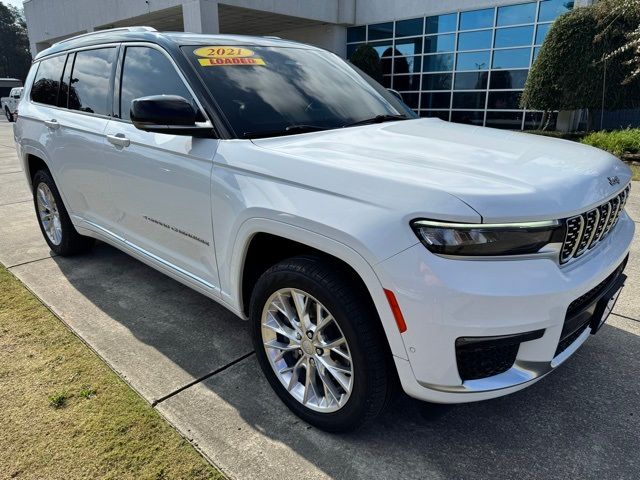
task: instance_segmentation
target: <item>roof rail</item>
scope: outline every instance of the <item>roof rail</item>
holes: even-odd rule
[[[53,45],[56,45],[68,42],[77,39],[99,34],[117,32],[154,32],[158,31],[155,28],[147,26],[133,26],[131,27],[121,27],[109,29],[101,30],[96,30],[92,32],[89,32],[65,39],[58,42]]]

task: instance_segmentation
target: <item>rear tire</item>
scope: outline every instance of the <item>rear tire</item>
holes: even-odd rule
[[[250,305],[250,316],[254,346],[258,361],[269,383],[288,408],[305,421],[323,430],[334,432],[350,431],[358,428],[381,413],[393,397],[395,375],[387,342],[382,331],[376,311],[366,293],[357,288],[351,272],[316,257],[295,257],[274,265],[260,277],[252,293]]]
[[[36,172],[33,178],[33,199],[39,225],[42,233],[51,250],[59,256],[70,256],[88,251],[95,243],[93,238],[80,235],[73,225],[56,186],[49,171],[43,169]]]
[[[12,112],[10,111],[8,107],[5,107],[5,115],[7,119],[9,122],[13,122],[14,120]]]

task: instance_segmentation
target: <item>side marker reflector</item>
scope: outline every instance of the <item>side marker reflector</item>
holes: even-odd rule
[[[396,323],[400,333],[404,333],[407,329],[405,321],[396,298],[393,292],[384,288],[384,291],[391,309],[393,313]]]

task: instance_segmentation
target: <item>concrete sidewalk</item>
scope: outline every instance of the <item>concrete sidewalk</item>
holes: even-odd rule
[[[0,260],[100,356],[163,415],[211,461],[231,478],[325,479],[526,478],[631,478],[640,478],[640,377],[640,326],[639,241],[634,242],[626,288],[606,326],[568,362],[544,380],[519,393],[497,400],[451,407],[435,407],[401,396],[395,406],[382,418],[359,433],[331,436],[308,426],[289,413],[268,386],[253,356],[247,325],[213,302],[110,247],[100,243],[92,253],[77,258],[53,258],[38,228],[29,190],[14,152],[10,124],[0,120]],[[640,220],[640,184],[634,187],[628,209],[634,219]]]

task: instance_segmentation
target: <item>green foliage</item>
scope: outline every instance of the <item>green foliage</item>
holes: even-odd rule
[[[59,392],[49,396],[49,404],[54,408],[58,409],[64,407],[66,403],[68,398],[69,398],[67,393],[65,392]]]
[[[607,151],[619,157],[625,154],[633,154],[640,153],[640,129],[626,129],[608,132],[604,131],[594,132],[582,139],[582,143],[590,145]]]
[[[377,52],[372,46],[366,44],[358,47],[350,58],[351,63],[379,82],[382,83],[382,67],[380,58]]]
[[[632,82],[640,77],[640,0],[603,0],[603,3],[598,10],[600,24],[603,30],[601,35],[603,35],[611,30],[618,30],[619,34],[624,35],[626,42],[621,46],[615,49],[607,55],[606,60],[622,60],[623,64],[629,67],[629,71],[626,83]],[[628,20],[621,25],[620,18]],[[632,29],[630,32],[625,23],[628,23]]]
[[[6,77],[17,78],[24,81],[31,65],[31,57],[27,32],[26,25],[21,11],[14,7],[0,3],[0,77]]]
[[[532,109],[549,110],[600,109],[603,105],[606,110],[640,107],[640,78],[629,81],[629,67],[627,63],[632,52],[621,53],[619,58],[607,60],[607,54],[625,44],[627,32],[637,25],[635,17],[631,15],[625,16],[619,15],[608,22],[607,27],[603,24],[608,3],[606,0],[590,7],[577,8],[560,17],[555,21],[548,34],[528,77],[521,100],[521,106]]]

